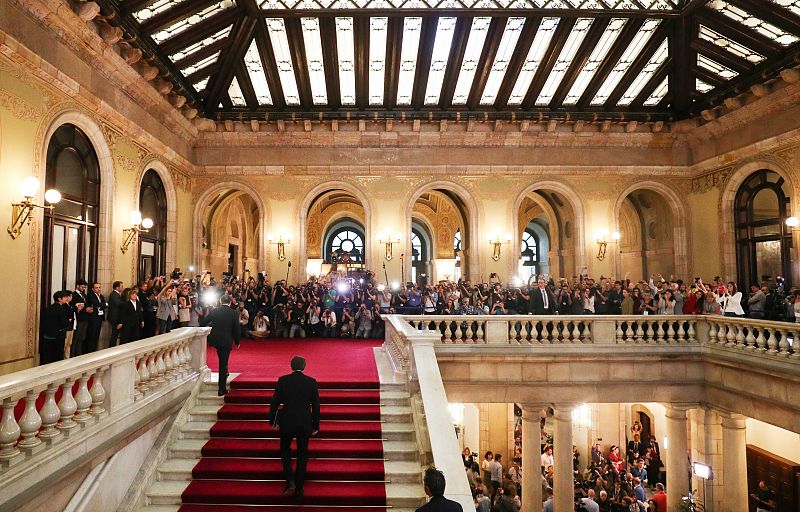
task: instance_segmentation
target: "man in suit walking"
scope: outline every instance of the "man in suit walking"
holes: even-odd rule
[[[462,506],[457,502],[448,499],[444,497],[446,482],[445,478],[442,472],[430,466],[425,472],[424,477],[424,489],[427,495],[430,496],[430,500],[424,505],[416,509],[416,512],[464,512]]]
[[[141,335],[141,330],[144,325],[144,313],[142,304],[138,299],[138,290],[135,287],[122,294],[129,300],[125,300],[121,306],[117,326],[120,333],[121,343],[127,343],[139,340]]]
[[[268,419],[274,428],[280,428],[280,450],[286,482],[285,495],[303,496],[308,456],[309,437],[318,434],[320,422],[320,403],[317,380],[303,374],[306,364],[304,357],[296,356],[290,361],[292,373],[279,378],[271,401]],[[297,467],[293,475],[291,460],[291,443],[294,438],[297,442]],[[278,409],[282,403],[282,409]]]
[[[84,344],[84,353],[90,353],[98,350],[98,343],[103,322],[106,316],[108,306],[101,292],[101,285],[95,281],[92,285],[91,290],[87,295],[87,301],[85,310],[88,316],[88,326],[86,338]]]
[[[122,296],[123,284],[121,281],[115,281],[112,286],[112,291],[108,300],[108,309],[107,320],[111,327],[111,336],[109,342],[109,347],[117,346],[119,341],[119,331],[117,327],[120,313],[123,302]]]
[[[218,396],[224,396],[227,392],[228,363],[233,344],[238,348],[240,344],[240,332],[239,316],[236,310],[230,307],[231,303],[231,296],[225,295],[220,300],[221,306],[215,308],[199,321],[202,326],[211,326],[212,329],[208,336],[208,344],[216,349],[219,362],[219,373]]]
[[[538,287],[530,291],[530,311],[535,315],[552,315],[557,313],[557,304],[554,296],[547,286],[545,280],[540,278],[538,281]]]

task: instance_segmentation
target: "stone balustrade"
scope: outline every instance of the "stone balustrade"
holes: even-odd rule
[[[0,402],[2,409],[0,420],[0,476],[12,468],[36,463],[37,458],[58,450],[66,440],[91,426],[114,421],[113,416],[116,412],[130,413],[132,409],[146,406],[148,398],[168,391],[189,380],[196,379],[205,367],[205,345],[209,328],[181,328],[170,333],[0,377]]]

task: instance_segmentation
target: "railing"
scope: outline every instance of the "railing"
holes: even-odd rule
[[[67,439],[93,426],[114,422],[114,413],[124,413],[144,405],[149,397],[163,393],[189,380],[196,379],[205,368],[205,343],[209,328],[181,328],[170,333],[0,377],[0,401],[2,405],[2,416],[0,420],[0,478],[13,467],[35,463],[38,458],[57,449]]]

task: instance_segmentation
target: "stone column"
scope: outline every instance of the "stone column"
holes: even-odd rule
[[[666,404],[666,425],[668,444],[666,461],[667,479],[667,494],[668,512],[677,511],[682,497],[687,495],[689,491],[689,484],[687,451],[688,447],[687,438],[687,411],[690,407],[670,404]]]
[[[725,490],[725,506],[726,512],[747,512],[748,506],[747,472],[746,459],[746,436],[745,417],[737,414],[720,413],[722,420],[722,435],[723,483]]]
[[[573,438],[572,425],[572,405],[564,404],[555,404],[554,409],[554,482],[553,486],[554,500],[554,510],[559,511],[567,511],[574,510],[574,495],[572,453]]]
[[[540,415],[541,405],[522,404],[522,432],[523,466],[521,487],[522,501],[521,512],[542,512],[541,460],[540,455],[541,449],[540,438]]]

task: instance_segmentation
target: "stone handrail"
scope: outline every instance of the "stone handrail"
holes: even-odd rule
[[[197,378],[205,368],[206,338],[210,328],[180,328],[169,333],[0,377],[0,402],[3,406],[0,421],[0,478],[12,468],[34,464],[39,457],[57,450],[65,440],[88,427],[114,420],[110,416],[117,412],[138,407],[152,395],[163,392],[189,380]]]

